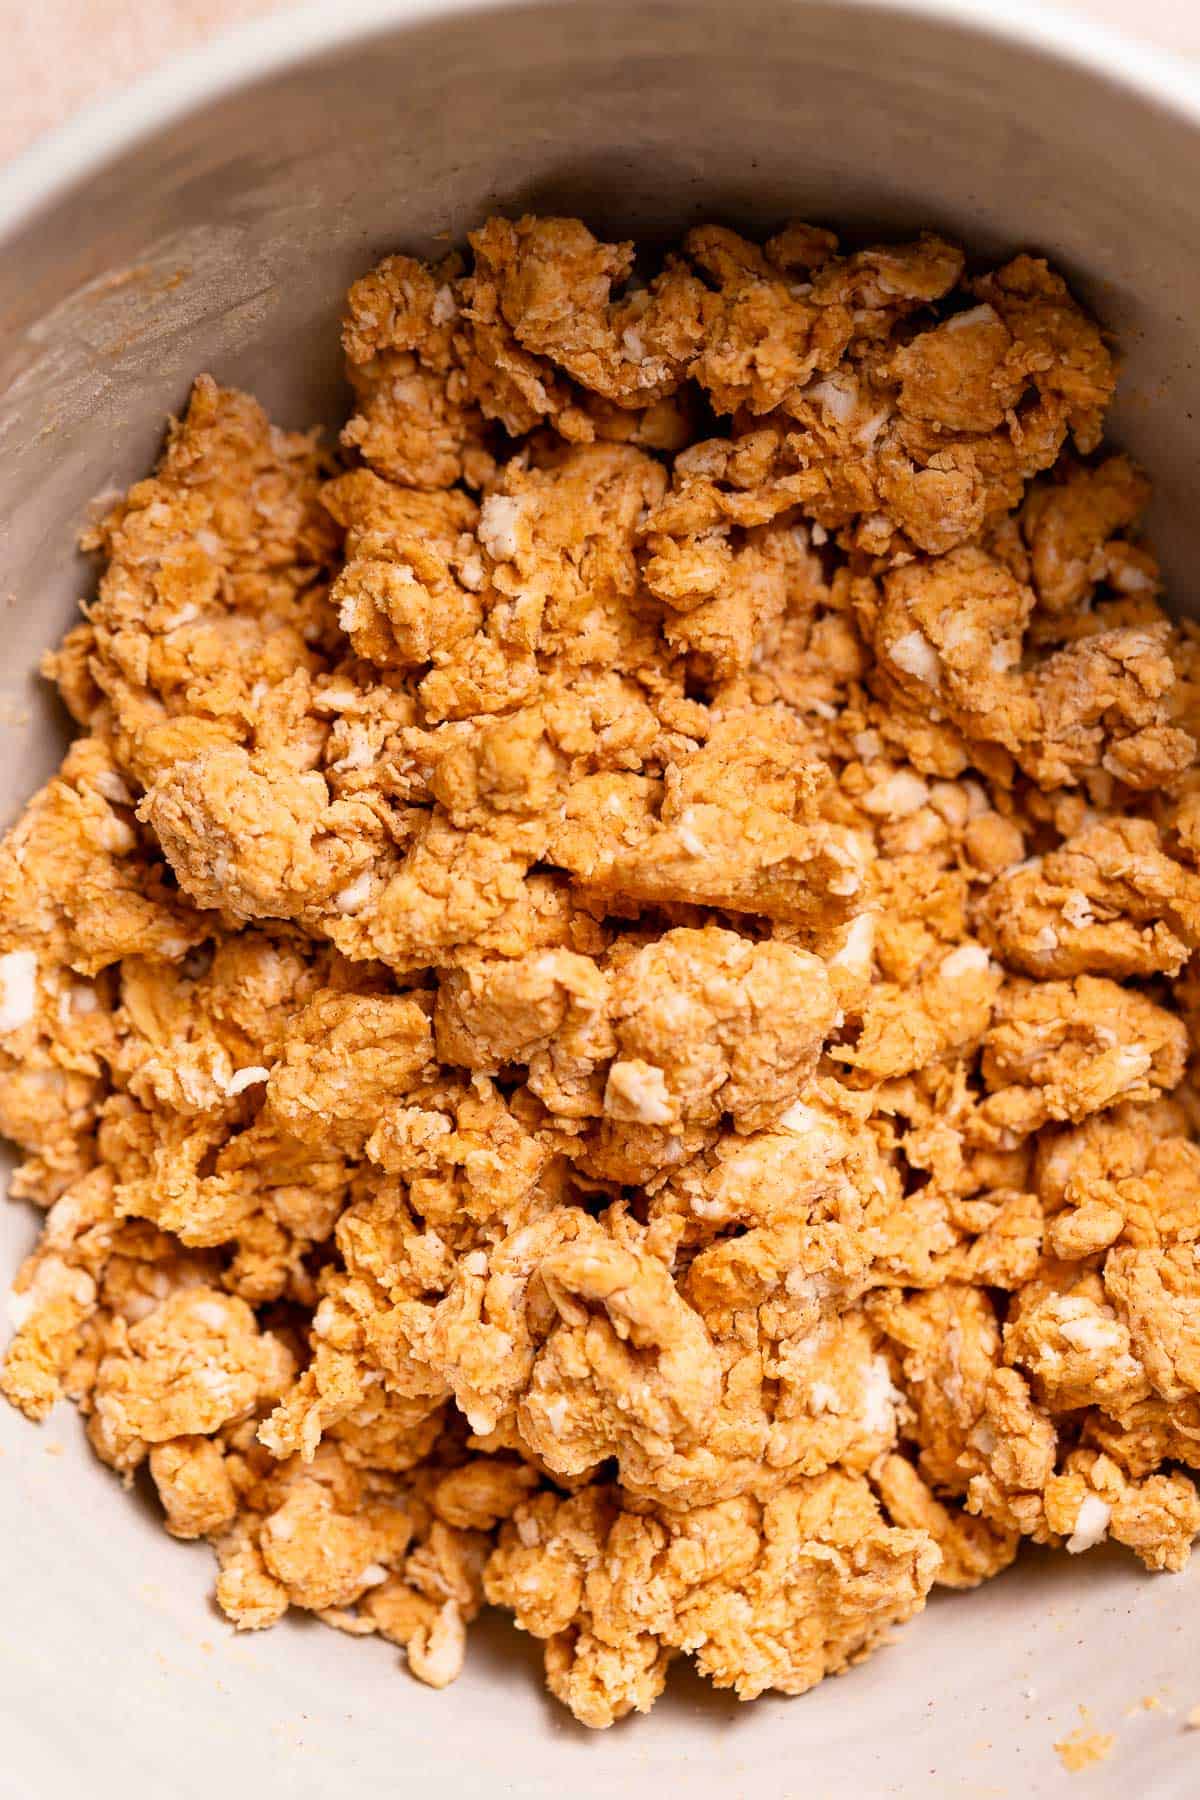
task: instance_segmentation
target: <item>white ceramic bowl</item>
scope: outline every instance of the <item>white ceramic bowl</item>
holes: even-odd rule
[[[61,720],[28,670],[67,624],[87,576],[71,548],[88,497],[145,471],[196,370],[246,385],[295,425],[340,409],[336,309],[348,281],[391,247],[429,252],[495,207],[582,211],[601,231],[668,234],[703,216],[764,228],[787,214],[886,230],[934,224],[995,255],[1026,245],[1051,253],[1123,342],[1128,364],[1113,429],[1158,481],[1157,531],[1182,607],[1193,606],[1200,416],[1200,77],[1080,23],[996,1],[546,0],[491,8],[449,0],[375,1],[282,14],[189,58],[40,146],[0,176],[0,499],[5,641],[0,686],[0,811],[7,820],[61,753]],[[1193,1795],[1200,1790],[1200,1739],[1182,1733],[1183,1714],[1200,1700],[1200,1573],[1148,1578],[1123,1556],[1030,1558],[976,1595],[937,1598],[894,1648],[802,1699],[739,1707],[681,1671],[652,1716],[594,1738],[541,1697],[538,1649],[497,1621],[482,1628],[460,1684],[441,1696],[408,1680],[392,1648],[291,1621],[265,1636],[235,1639],[211,1609],[209,1552],[175,1544],[87,1453],[69,1412],[36,1430],[0,1407],[0,1540],[3,1550],[0,1795],[27,1800],[166,1794],[182,1800],[284,1793],[299,1800],[401,1791],[444,1797],[608,1792],[643,1800],[678,1782],[704,1800],[755,1795],[856,1796]],[[1080,1722],[1079,1705],[1119,1737],[1114,1757],[1082,1777],[1065,1774],[1051,1746]],[[33,1239],[33,1220],[14,1207],[1,1216],[5,1274]]]

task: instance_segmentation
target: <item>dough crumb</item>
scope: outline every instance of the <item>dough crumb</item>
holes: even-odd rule
[[[1078,1773],[1107,1759],[1116,1747],[1117,1739],[1113,1732],[1090,1732],[1081,1727],[1054,1745],[1064,1768],[1070,1773]]]

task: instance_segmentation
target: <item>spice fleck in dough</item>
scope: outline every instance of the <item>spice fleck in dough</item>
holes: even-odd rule
[[[22,1152],[12,1191],[46,1211],[42,1240],[15,1277],[3,1393],[35,1420],[69,1396],[99,1456],[127,1479],[146,1465],[172,1534],[213,1544],[218,1605],[245,1631],[304,1608],[349,1635],[382,1634],[432,1687],[453,1681],[485,1601],[544,1642],[549,1687],[589,1727],[651,1707],[677,1655],[741,1697],[799,1692],[867,1655],[940,1584],[968,1589],[1006,1567],[1026,1539],[1077,1555],[1110,1537],[1155,1570],[1180,1569],[1200,1526],[1200,1154],[1190,1062],[1200,1008],[1189,960],[1200,937],[1200,635],[1161,610],[1155,558],[1138,533],[1146,480],[1099,445],[1115,369],[1103,337],[1050,268],[1030,255],[976,275],[941,238],[844,253],[830,232],[793,223],[762,245],[704,226],[654,265],[570,219],[491,220],[437,267],[392,255],[350,290],[343,337],[356,407],[334,452],[201,375],[157,465],[86,537],[102,563],[97,596],[47,664],[80,734],[0,848],[0,1125]]]

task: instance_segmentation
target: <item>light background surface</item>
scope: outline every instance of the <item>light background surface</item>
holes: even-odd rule
[[[684,1674],[647,1722],[596,1741],[538,1694],[536,1646],[494,1621],[476,1636],[462,1686],[451,1701],[439,1702],[398,1673],[398,1653],[379,1640],[357,1646],[297,1619],[262,1638],[235,1638],[207,1606],[211,1570],[205,1549],[177,1545],[87,1457],[69,1409],[62,1408],[40,1435],[1,1407],[0,1503],[8,1504],[3,1542],[20,1542],[20,1578],[6,1581],[0,1669],[4,1737],[0,1800],[122,1800],[142,1794],[188,1800],[311,1800],[416,1793],[433,1800],[585,1800],[614,1792],[631,1800],[681,1791],[729,1800],[846,1800],[904,1794],[924,1800],[1192,1800],[1200,1793],[1200,1734],[1184,1732],[1182,1719],[1200,1700],[1200,1555],[1187,1575],[1153,1584],[1114,1550],[1097,1550],[1086,1573],[1066,1557],[1042,1562],[1034,1590],[1009,1577],[971,1598],[971,1632],[957,1629],[959,1597],[942,1593],[896,1655],[875,1659],[799,1713],[772,1696],[745,1710]],[[0,0],[0,163],[42,132],[222,30],[281,9],[280,0]],[[1062,9],[1126,28],[1167,50],[1200,59],[1200,0],[1058,0]],[[1118,1734],[1112,1761],[1074,1776],[1064,1772],[1052,1746],[1078,1726],[1085,1701],[1095,1729]],[[182,390],[158,348],[144,359],[159,383],[158,417]],[[929,1760],[913,1783],[896,1766],[915,1724]],[[11,639],[14,614],[5,615],[7,664],[22,671],[34,657]],[[1123,287],[1162,295],[1132,267]],[[6,451],[9,495],[20,485],[20,464]],[[33,591],[63,598],[42,567]],[[92,448],[75,449],[90,494]],[[30,641],[46,642],[46,627],[28,610]],[[1156,459],[1171,471],[1169,420]],[[16,763],[7,748],[0,758],[0,792]],[[246,269],[247,307],[257,299],[254,261]],[[1171,158],[1153,159],[1153,174],[1169,184]],[[1146,406],[1166,389],[1158,378],[1145,381]],[[1083,165],[1103,191],[1106,164]]]
[[[91,102],[124,88],[174,55],[213,37],[230,27],[281,9],[284,0],[35,0],[0,0],[3,47],[0,57],[0,162],[14,155],[40,133],[54,127]],[[1057,0],[1061,9],[1120,27],[1161,48],[1200,59],[1200,0]],[[998,15],[1003,16],[1004,0],[996,0]]]

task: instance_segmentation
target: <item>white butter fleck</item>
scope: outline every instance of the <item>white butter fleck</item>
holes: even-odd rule
[[[695,830],[694,815],[692,808],[686,808],[682,815],[677,826],[677,834],[685,850],[689,855],[700,856],[706,854],[706,846]]]
[[[459,567],[459,576],[463,585],[472,591],[476,591],[482,588],[486,576],[482,560],[477,554],[471,554],[464,559]]]
[[[990,957],[982,945],[966,943],[949,952],[942,960],[939,966],[939,974],[944,980],[959,980],[969,975],[984,973],[990,968]]]
[[[654,1065],[635,1060],[615,1062],[609,1070],[603,1108],[612,1116],[650,1125],[666,1125],[672,1120],[673,1110],[662,1070]]]
[[[822,1114],[803,1101],[795,1101],[779,1118],[778,1123],[783,1129],[799,1134],[803,1134],[826,1123]]]
[[[110,803],[121,805],[133,805],[133,796],[124,780],[116,770],[107,769],[99,772],[94,779],[94,787]]]
[[[225,1091],[231,1097],[237,1096],[250,1087],[269,1081],[270,1071],[265,1066],[254,1065],[242,1068],[234,1072],[228,1082]]]
[[[809,1390],[809,1401],[812,1412],[838,1414],[842,1409],[839,1395],[835,1387],[828,1383],[819,1380],[813,1382]]]
[[[1144,570],[1133,564],[1125,564],[1112,571],[1109,576],[1110,584],[1121,592],[1128,594],[1153,590],[1156,584],[1152,577]]]
[[[457,316],[458,310],[451,288],[447,285],[443,285],[436,291],[430,313],[431,321],[436,327],[447,323]]]
[[[1103,1355],[1123,1347],[1123,1332],[1117,1321],[1090,1312],[1083,1316],[1060,1320],[1060,1333],[1074,1349],[1098,1355]]]
[[[809,382],[803,393],[804,399],[817,402],[825,419],[833,419],[837,424],[846,425],[854,418],[859,406],[858,384],[851,377],[830,375]]]
[[[998,315],[990,304],[985,303],[954,315],[940,328],[949,333],[977,327],[986,323],[998,322]]]
[[[485,500],[478,520],[477,537],[492,557],[498,560],[510,559],[516,556],[520,548],[517,527],[522,515],[522,508],[519,499],[509,496],[492,495]]]
[[[370,767],[375,759],[369,734],[365,725],[359,722],[354,722],[349,726],[347,750],[334,766],[339,769],[360,769]]]
[[[31,950],[15,950],[0,956],[0,1035],[17,1030],[33,1018],[36,1006],[37,958]]]
[[[342,596],[338,615],[339,628],[348,635],[363,623],[362,596],[352,591],[348,591]]]
[[[922,777],[907,769],[898,769],[877,783],[864,797],[863,805],[870,814],[897,818],[909,817],[925,805],[929,796],[928,786]]]
[[[1073,1531],[1066,1543],[1066,1550],[1072,1554],[1079,1554],[1099,1544],[1106,1536],[1111,1518],[1111,1507],[1095,1494],[1089,1494],[1084,1498],[1077,1515]]]
[[[1131,1081],[1145,1074],[1152,1067],[1153,1058],[1151,1052],[1144,1047],[1129,1045],[1118,1050],[1114,1059],[1120,1076]]]
[[[940,673],[940,660],[937,650],[921,631],[915,629],[896,640],[890,647],[888,654],[891,661],[925,685],[936,686]]]
[[[353,914],[361,910],[368,900],[371,892],[371,878],[369,872],[364,871],[352,882],[335,894],[334,903],[342,914]]]
[[[872,1436],[888,1436],[894,1432],[896,1411],[900,1396],[892,1381],[889,1365],[884,1357],[876,1355],[868,1365],[863,1378],[863,1405],[861,1420],[864,1431]]]
[[[225,1309],[218,1301],[200,1300],[191,1307],[193,1317],[208,1328],[214,1330],[223,1330],[228,1322],[228,1316]]]
[[[868,972],[873,954],[876,922],[874,913],[864,912],[855,916],[848,925],[842,945],[829,959],[830,966],[848,969],[855,972]]]
[[[9,1322],[14,1331],[20,1331],[31,1315],[37,1302],[37,1291],[32,1286],[21,1293],[11,1289],[7,1298],[6,1309]]]

